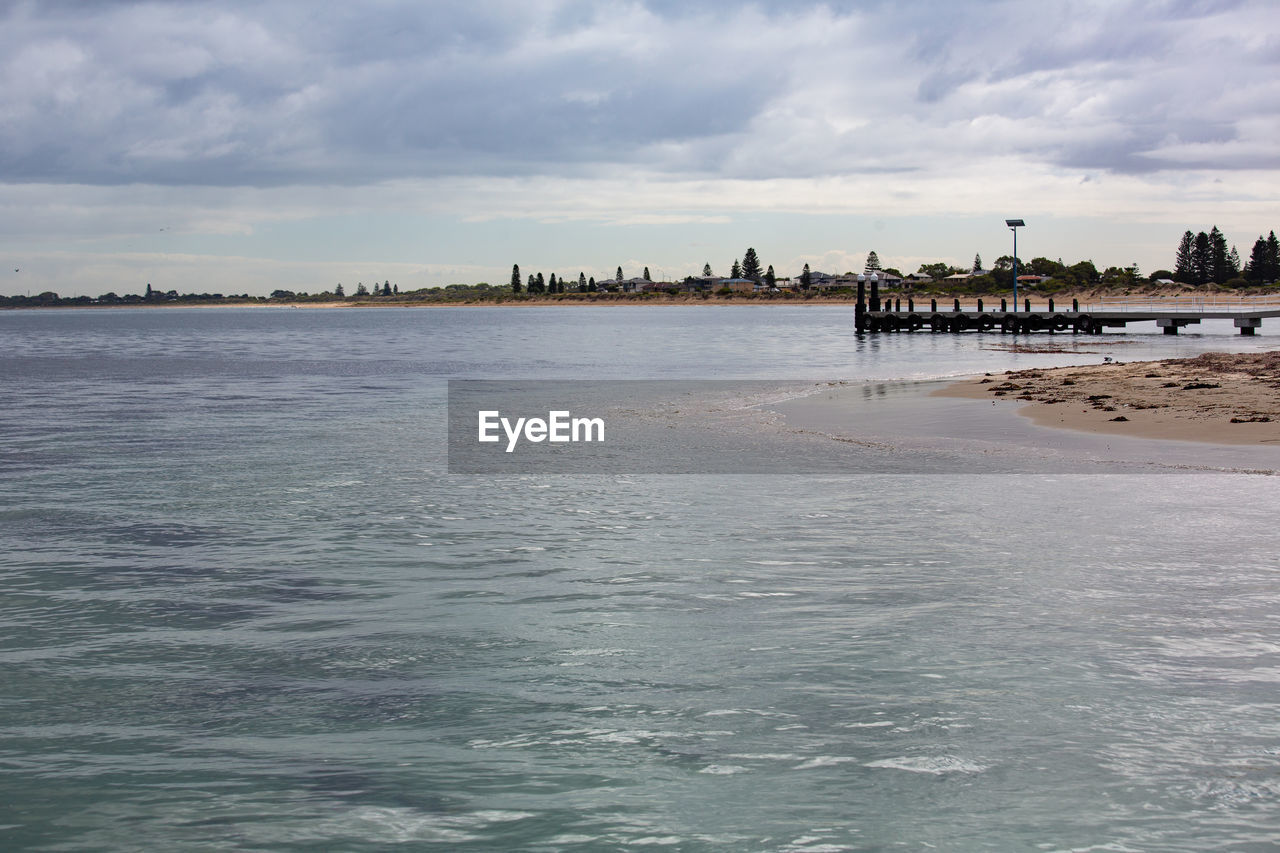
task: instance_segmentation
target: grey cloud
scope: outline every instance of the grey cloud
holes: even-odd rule
[[[1163,155],[1162,149],[1196,142],[1231,143],[1240,138],[1241,120],[1276,115],[1280,90],[1268,68],[1271,40],[1258,37],[1273,30],[1274,10],[1267,3],[1242,2],[1169,2],[1026,4],[1000,3],[966,7],[965,15],[948,18],[955,29],[932,46],[910,112],[926,123],[962,128],[967,122],[990,118],[1016,122],[1007,140],[993,140],[1004,154],[1020,154],[1068,168],[1085,168],[1137,174],[1166,169],[1201,168],[1208,164],[1223,168],[1270,168],[1270,159],[1255,146],[1240,149],[1218,161],[1179,159]]]
[[[345,184],[452,175],[591,174],[593,170],[635,167],[693,176],[784,177],[926,169],[945,157],[1022,156],[1073,168],[1135,172],[1187,166],[1159,153],[1163,147],[1239,140],[1240,107],[1223,99],[1223,87],[1247,88],[1265,111],[1280,108],[1271,70],[1276,41],[1238,50],[1237,32],[1266,19],[1266,4],[1243,2],[1074,2],[1050,6],[1007,2],[763,2],[748,6],[726,0],[585,2],[580,0],[402,3],[369,4],[103,3],[10,5],[0,25],[0,181],[227,185]],[[1227,165],[1241,169],[1259,161],[1245,145]],[[983,121],[1016,123],[1007,134],[985,132]],[[1186,57],[1200,56],[1219,76],[1199,72]]]
[[[591,41],[608,30],[607,9],[587,4],[554,6],[547,15],[526,4],[436,4],[345,8],[336,15],[274,5],[256,18],[258,7],[192,4],[136,7],[121,3],[89,19],[12,14],[8,22],[33,59],[66,51],[70,58],[39,75],[11,63],[5,74],[13,118],[0,123],[0,174],[7,180],[62,180],[98,183],[156,182],[249,184],[312,181],[350,182],[465,172],[519,172],[532,166],[622,160],[654,142],[720,134],[743,128],[779,81],[769,68],[735,67],[725,45],[660,44],[643,56]],[[708,61],[705,50],[720,50],[726,61]],[[92,96],[100,109],[84,109]]]

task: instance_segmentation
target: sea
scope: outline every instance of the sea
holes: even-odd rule
[[[855,335],[851,307],[697,306],[367,309],[169,308],[0,311],[0,849],[16,851],[218,850],[681,851],[1263,851],[1280,847],[1280,485],[1272,466],[1221,461],[1206,444],[1123,441],[1068,467],[1056,449],[1035,465],[1039,432],[1022,433],[1017,454],[982,433],[1025,420],[986,401],[943,401],[923,391],[943,378],[987,372],[1275,347],[1280,326],[1244,339],[1223,321],[1166,336],[1142,325],[1098,336]],[[600,471],[520,466],[487,474],[450,460],[449,390],[476,379],[679,388],[689,406],[642,395],[619,407],[639,451]],[[875,441],[788,423],[785,401],[851,388],[876,431]],[[707,466],[695,427],[712,428],[742,466]],[[970,463],[946,451],[950,427]],[[718,404],[698,406],[698,382]],[[928,443],[908,427],[931,422]]]

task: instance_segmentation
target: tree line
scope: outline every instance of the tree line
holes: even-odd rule
[[[594,276],[588,277],[580,270],[576,283],[571,283],[564,277],[559,278],[553,273],[546,277],[540,272],[523,277],[518,263],[513,265],[510,281],[510,289],[513,294],[527,293],[531,295],[558,294],[569,292],[592,293],[607,289],[617,290],[625,280],[622,265],[617,266],[613,279],[608,282],[597,282]],[[731,265],[728,278],[749,280],[773,288],[776,284],[777,277],[772,264],[764,268],[754,248],[749,246],[741,259],[735,258]],[[702,278],[716,278],[709,262],[704,264]],[[645,282],[653,282],[649,267],[645,266],[641,278]],[[697,280],[692,276],[688,276],[683,280],[687,283]]]
[[[1271,283],[1280,278],[1280,244],[1273,229],[1266,238],[1260,234],[1254,245],[1248,262],[1243,265],[1237,250],[1233,245],[1229,248],[1225,237],[1215,224],[1209,232],[1201,231],[1195,234],[1188,230],[1183,235],[1176,250],[1173,276],[1177,281],[1197,285],[1212,283],[1234,286]]]
[[[559,280],[553,272],[548,279],[540,272],[528,276],[527,282],[522,281],[520,267],[514,263],[510,283],[510,289],[513,294],[520,294],[524,292],[531,294],[552,294],[569,292],[570,286],[566,284],[566,279],[562,276]],[[593,277],[587,278],[584,273],[580,271],[576,285],[571,286],[574,292],[596,292],[600,289]],[[645,271],[646,279],[648,275],[647,267]]]
[[[211,293],[188,293],[154,288],[148,283],[144,294],[105,293],[98,297],[62,297],[49,290],[33,296],[0,296],[0,307],[25,307],[95,305],[285,301],[316,302],[329,300],[411,302],[501,301],[505,295],[587,293],[619,289],[625,277],[619,265],[611,282],[599,282],[580,271],[576,280],[539,273],[523,278],[516,263],[508,287],[480,283],[472,285],[456,284],[404,292],[388,280],[368,287],[361,281],[349,297],[340,283],[332,292],[309,293],[278,289],[268,297]],[[1178,244],[1173,271],[1160,269],[1143,279],[1135,265],[1098,270],[1090,259],[1067,265],[1061,259],[1033,258],[1029,263],[1016,259],[1017,272],[1052,279],[1052,289],[1083,289],[1101,284],[1127,286],[1166,279],[1193,285],[1217,284],[1229,287],[1260,286],[1280,282],[1280,241],[1273,230],[1257,239],[1245,264],[1216,225],[1207,232],[1185,232]],[[1015,259],[1007,254],[997,259],[990,270],[984,270],[981,256],[976,254],[969,270],[943,262],[920,264],[917,272],[938,281],[960,273],[977,274],[950,288],[956,292],[979,293],[1011,289]],[[778,280],[772,265],[765,266],[752,246],[740,258],[733,258],[728,278],[749,280],[773,290]],[[903,276],[897,268],[884,268],[874,249],[866,256],[865,273],[881,271]],[[797,283],[802,291],[812,287],[810,266],[806,263]],[[710,262],[703,265],[702,280],[716,279]],[[649,268],[644,266],[642,280],[652,281]],[[699,283],[697,277],[687,276],[685,284]]]

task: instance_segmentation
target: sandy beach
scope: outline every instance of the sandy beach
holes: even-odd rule
[[[1280,446],[1280,350],[1239,354],[1207,353],[1194,358],[1015,371],[960,381],[933,392],[940,396],[1025,402],[1017,411],[1039,425],[1103,434],[1223,444]]]

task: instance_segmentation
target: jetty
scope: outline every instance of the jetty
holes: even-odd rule
[[[975,304],[963,305],[958,297],[941,306],[936,298],[917,305],[913,298],[880,298],[876,281],[872,276],[869,296],[865,282],[858,282],[854,326],[858,332],[876,333],[908,332],[957,333],[972,331],[1008,334],[1048,333],[1099,334],[1106,328],[1123,328],[1129,323],[1154,321],[1164,334],[1177,335],[1180,329],[1208,319],[1231,319],[1242,335],[1253,336],[1264,319],[1280,317],[1280,298],[1271,297],[1230,299],[1190,297],[1140,299],[1119,298],[1081,305],[1078,299],[1072,299],[1069,307],[1056,305],[1052,298],[1035,306],[1028,297],[1020,307],[1015,300],[1011,306],[1005,298],[988,307],[980,297]]]

